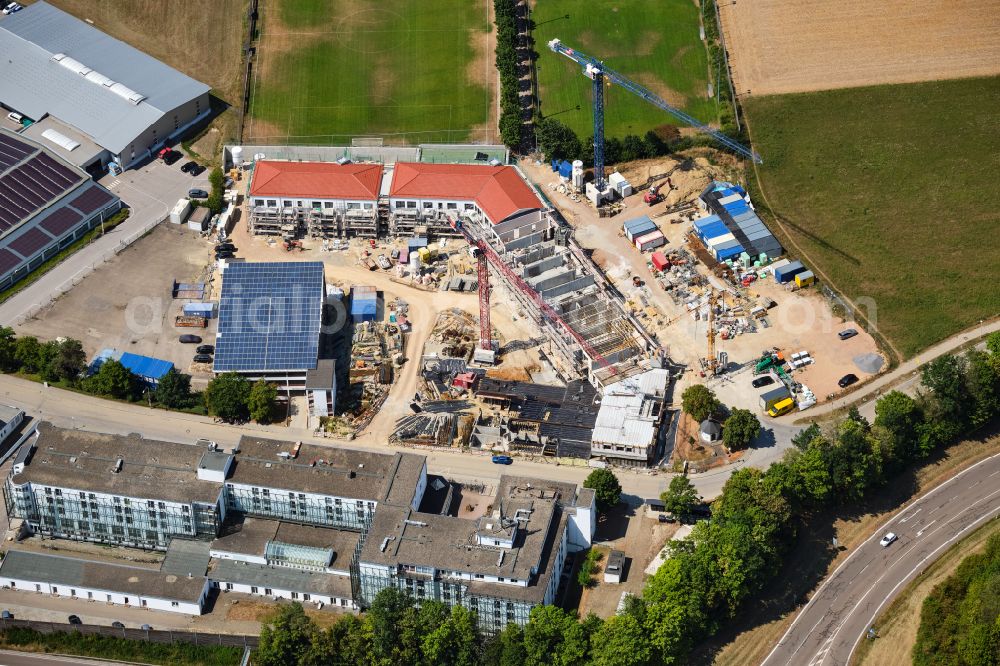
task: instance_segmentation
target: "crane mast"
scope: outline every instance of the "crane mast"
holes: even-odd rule
[[[571,59],[583,68],[583,74],[593,81],[594,141],[595,186],[601,191],[605,189],[604,168],[604,81],[618,85],[659,108],[669,113],[686,124],[710,136],[734,152],[759,164],[763,161],[759,154],[722,133],[702,123],[683,111],[669,104],[647,88],[608,68],[599,60],[582,52],[566,46],[558,39],[554,39],[547,43],[550,49]]]

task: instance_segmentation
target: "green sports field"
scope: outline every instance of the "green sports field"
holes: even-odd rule
[[[495,88],[495,68],[489,55],[487,5],[481,0],[262,0],[260,37],[245,137],[249,143],[348,144],[353,136],[381,136],[388,143],[413,144],[424,142],[496,141],[488,83]]]
[[[877,303],[877,327],[906,358],[935,342],[1000,313],[1000,292],[996,284],[1000,262],[1000,180],[1000,78],[993,77],[744,99],[754,146],[765,159],[759,171],[763,192],[790,237],[839,290],[852,299],[870,297]],[[760,208],[762,203],[759,191],[753,193]]]
[[[537,69],[541,112],[568,125],[583,139],[593,133],[591,81],[583,76],[579,66],[564,56],[552,52],[546,44],[557,37],[566,45],[604,61],[607,66],[647,87],[666,101],[706,123],[716,123],[718,115],[715,100],[707,98],[707,52],[699,36],[699,6],[692,0],[536,0],[533,10],[535,49],[539,54]],[[607,136],[641,135],[662,124],[677,124],[673,117],[628,92],[613,86],[605,91],[605,130]]]

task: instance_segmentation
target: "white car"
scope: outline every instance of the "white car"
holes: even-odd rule
[[[15,2],[10,2],[12,3],[7,4],[2,11],[3,15],[8,15],[20,10],[22,6]]]
[[[898,539],[898,535],[892,532],[888,532],[890,533],[886,533],[880,541],[880,546],[887,547],[891,544]]]

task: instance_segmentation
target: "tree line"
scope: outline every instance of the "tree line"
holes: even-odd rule
[[[605,137],[605,164],[609,165],[642,159],[661,156],[690,147],[693,143],[686,138],[682,138],[674,129],[666,126],[658,131],[650,130],[642,137],[630,134],[621,139],[614,137]],[[571,128],[554,118],[539,117],[535,124],[536,138],[539,149],[547,160],[582,160],[586,166],[593,166],[594,154],[593,137],[589,135],[584,143]]]
[[[809,425],[794,438],[794,447],[767,470],[743,469],[733,472],[712,508],[712,520],[697,523],[689,537],[668,545],[670,556],[637,596],[627,598],[622,611],[606,620],[591,616],[583,618],[554,606],[535,607],[525,627],[511,625],[492,639],[479,636],[466,610],[445,610],[435,602],[425,602],[426,614],[401,592],[391,591],[391,603],[380,596],[365,618],[346,617],[328,630],[310,629],[308,618],[298,620],[294,642],[282,623],[273,623],[261,636],[261,652],[265,665],[360,664],[523,666],[559,665],[626,666],[669,666],[687,663],[695,647],[715,633],[779,574],[798,533],[820,512],[833,507],[855,505],[869,493],[891,482],[906,467],[926,459],[933,451],[996,419],[1000,412],[1000,333],[989,337],[986,350],[940,357],[922,368],[922,387],[915,398],[894,390],[877,401],[874,421],[870,423],[855,410],[829,426]],[[668,489],[683,509],[698,498],[685,478]],[[615,484],[603,473],[589,483],[602,490],[605,503],[614,498]],[[318,642],[325,646],[320,658],[308,649]]]
[[[229,422],[243,422],[251,419],[263,424],[270,421],[277,398],[277,386],[261,379],[253,383],[237,373],[222,373],[209,382],[203,393],[191,390],[191,376],[172,368],[158,380],[155,388],[149,388],[145,381],[116,359],[106,359],[94,374],[86,377],[87,361],[81,341],[69,338],[43,342],[32,336],[16,336],[11,327],[0,327],[0,372],[20,375],[98,396],[133,402],[145,400],[150,405],[176,410],[206,413]]]
[[[517,0],[494,0],[495,22],[497,31],[496,48],[496,65],[500,79],[500,104],[499,129],[502,142],[515,151],[521,144],[523,123],[521,114],[519,82],[518,34],[517,21]]]

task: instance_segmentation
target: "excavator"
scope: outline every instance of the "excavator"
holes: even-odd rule
[[[644,195],[643,200],[647,205],[652,206],[664,200],[664,195],[660,194],[660,189],[662,186],[662,182],[651,186]]]

